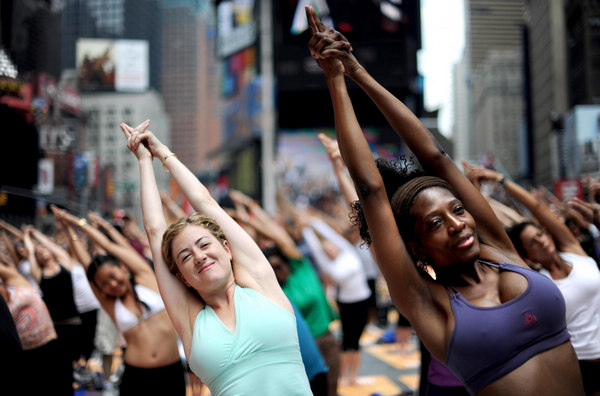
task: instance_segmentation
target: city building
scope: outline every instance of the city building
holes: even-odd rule
[[[591,1],[571,0],[566,2],[565,10],[566,14],[567,38],[568,86],[570,107],[585,104],[600,104],[600,1]]]
[[[110,213],[116,209],[123,209],[136,219],[141,220],[139,193],[139,170],[136,157],[127,149],[125,137],[119,126],[122,121],[133,126],[146,119],[152,120],[150,128],[163,143],[170,147],[170,122],[161,97],[157,92],[151,90],[143,93],[95,93],[82,95],[81,108],[87,115],[87,123],[88,149],[91,153],[90,158],[98,158],[97,171],[98,181],[94,183],[89,195],[89,200],[97,202],[93,206],[105,213]],[[170,177],[162,167],[161,161],[154,160],[154,169],[159,189],[168,191]]]
[[[3,123],[0,131],[3,149],[0,158],[0,166],[3,170],[0,174],[0,217],[18,225],[25,223],[32,224],[38,207],[37,186],[43,173],[38,172],[39,160],[44,155],[39,146],[39,126],[45,120],[38,118],[41,109],[49,110],[52,104],[38,100],[40,94],[37,76],[42,74],[56,81],[60,75],[60,65],[57,58],[52,55],[58,52],[60,43],[55,39],[58,35],[60,27],[60,17],[59,10],[54,1],[37,0],[25,1],[4,0],[0,4],[0,117]]]
[[[470,140],[472,149],[484,163],[502,167],[513,178],[521,175],[526,171],[524,167],[527,147],[524,143],[525,135],[524,125],[523,92],[523,69],[522,54],[519,48],[489,50],[485,59],[480,62],[477,70],[472,73],[471,86],[472,103],[471,107],[472,129],[472,135]]]
[[[209,155],[222,144],[222,113],[220,103],[221,82],[216,49],[216,34],[215,9],[210,1],[182,0],[180,1],[163,1],[161,8],[162,55],[162,92],[165,108],[171,119],[172,135],[172,149],[185,164],[197,175],[210,172]]]
[[[471,160],[471,141],[469,135],[469,125],[470,119],[468,79],[467,58],[463,55],[458,62],[454,65],[453,72],[453,101],[454,123],[452,126],[452,140],[454,144],[455,160]]]
[[[552,186],[555,180],[567,176],[562,157],[558,157],[564,116],[569,107],[568,85],[567,36],[564,2],[557,0],[526,0],[529,58],[529,74],[531,94],[531,129],[532,139],[535,143],[531,150],[533,169],[533,183]]]
[[[527,133],[524,109],[523,37],[524,17],[524,6],[522,0],[497,1],[487,0],[466,0],[465,5],[466,19],[466,33],[464,62],[455,72],[455,97],[462,95],[455,107],[456,128],[461,128],[461,132],[455,137],[464,141],[457,144],[457,150],[470,159],[505,170],[515,179],[528,174],[527,149]]]
[[[310,33],[301,23],[304,17],[303,2],[285,2],[273,1],[273,48],[274,70],[276,81],[276,138],[279,161],[278,171],[283,179],[278,182],[292,181],[302,187],[326,190],[323,179],[313,183],[307,176],[312,174],[323,177],[322,168],[330,166],[316,135],[320,132],[333,134],[334,118],[330,95],[322,72],[310,54],[308,47]],[[421,21],[419,1],[401,2],[331,0],[318,9],[324,23],[336,28],[352,43],[353,51],[358,60],[375,79],[402,101],[419,117],[423,116],[422,78],[417,71],[417,52],[421,47]],[[379,155],[388,158],[409,153],[381,113],[368,96],[355,84],[347,78],[349,91],[358,120],[373,150]],[[321,156],[313,155],[320,152]]]

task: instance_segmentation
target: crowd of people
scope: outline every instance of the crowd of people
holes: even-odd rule
[[[591,395],[600,394],[600,276],[597,240],[600,226],[600,205],[595,200],[600,183],[588,178],[589,200],[562,202],[545,190],[529,191],[499,172],[463,162],[462,169],[443,150],[415,115],[367,73],[353,55],[349,41],[338,31],[324,26],[310,6],[305,9],[312,37],[308,48],[324,75],[334,111],[336,138],[319,134],[339,187],[339,197],[326,209],[295,203],[284,185],[277,192],[278,212],[269,214],[257,201],[240,191],[229,190],[226,197],[217,197],[150,131],[148,119],[135,127],[120,124],[126,144],[139,165],[143,232],[133,218],[120,228],[94,211],[81,218],[67,208],[51,206],[56,232],[49,236],[31,226],[0,222],[0,332],[2,343],[3,392],[71,395],[75,376],[85,370],[95,350],[104,358],[104,384],[117,387],[120,395],[185,395],[188,382],[197,396],[207,387],[211,395],[336,395],[340,387],[357,385],[361,358],[360,339],[365,327],[375,319],[377,278],[384,279],[395,307],[422,343],[421,395]],[[349,77],[370,97],[418,161],[374,159],[356,117],[345,85]],[[195,212],[185,214],[172,197],[158,190],[152,160],[161,162]],[[514,200],[501,202],[480,189],[483,184],[492,184]],[[111,354],[121,348],[123,364],[115,384]],[[333,334],[331,324],[339,317],[340,335]],[[35,381],[26,381],[29,370],[35,370]]]

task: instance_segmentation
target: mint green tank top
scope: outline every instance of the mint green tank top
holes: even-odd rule
[[[301,358],[296,327],[295,316],[254,290],[236,285],[234,295],[236,326],[233,333],[226,327],[211,307],[207,306],[199,312],[195,320],[189,362],[190,369],[208,386],[213,396],[262,395],[268,396],[293,395],[312,395]]]

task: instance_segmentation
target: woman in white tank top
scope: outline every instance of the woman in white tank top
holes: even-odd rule
[[[70,242],[80,261],[85,264],[88,280],[101,305],[119,329],[127,344],[124,357],[125,368],[119,388],[120,396],[143,394],[158,394],[185,395],[185,378],[177,344],[177,335],[161,301],[155,275],[148,262],[133,249],[113,242],[84,219],[80,219],[60,209],[53,207],[53,212],[64,224],[70,236]],[[91,241],[105,250],[110,255],[97,255],[90,257],[73,228],[77,227],[86,234]]]

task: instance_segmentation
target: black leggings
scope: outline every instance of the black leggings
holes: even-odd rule
[[[313,396],[328,396],[328,387],[327,372],[321,372],[314,376],[312,380],[310,380],[310,385]]]
[[[151,395],[178,395],[185,396],[186,392],[184,365],[179,361],[169,365],[156,368],[140,368],[124,363],[125,368],[121,380],[119,388],[120,396]]]
[[[97,309],[80,314],[80,316],[82,323],[77,335],[77,353],[87,361],[90,357],[95,347],[94,343],[97,323],[98,310]]]
[[[600,391],[600,380],[599,376],[600,370],[600,362],[594,361],[579,360],[579,364],[582,376],[583,383],[585,392],[587,394]]]
[[[29,378],[27,383],[21,383],[23,394],[35,395],[39,394],[66,395],[73,395],[73,371],[71,355],[65,352],[59,340],[55,339],[42,346],[24,351],[24,359],[27,364],[37,368],[34,378]],[[24,371],[27,368],[23,367]]]
[[[359,350],[359,341],[368,319],[369,299],[367,299],[353,303],[342,303],[338,301],[338,305],[343,336],[342,341],[342,350],[347,351],[353,350],[355,351]]]

